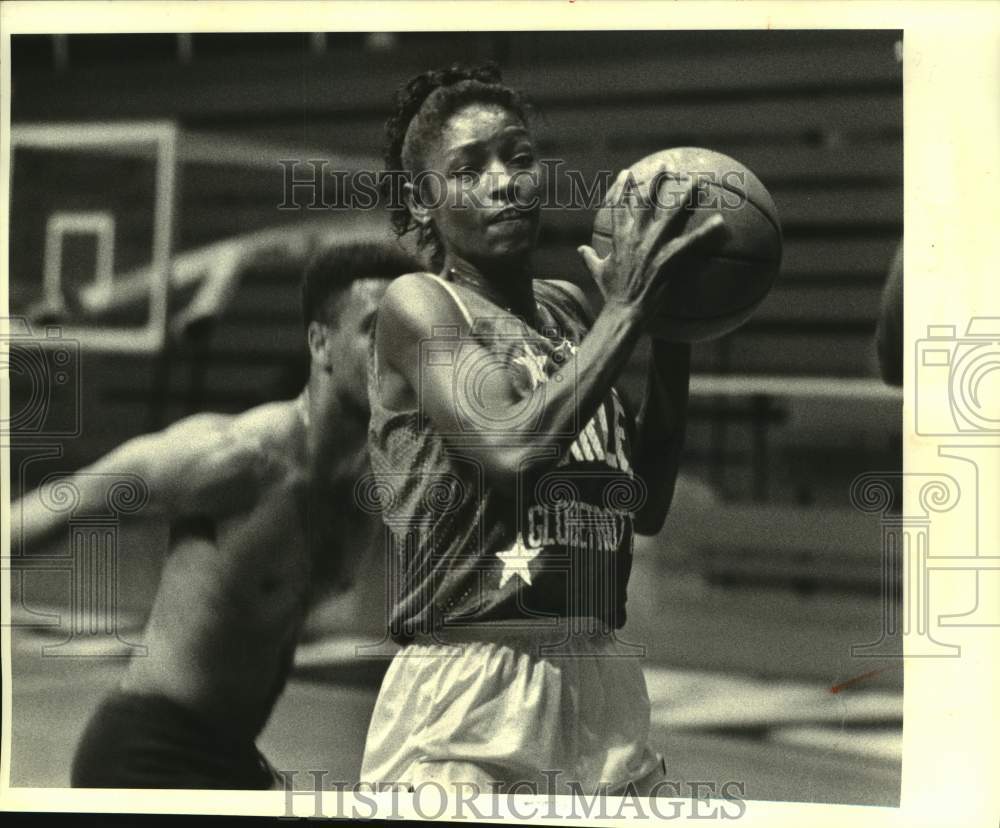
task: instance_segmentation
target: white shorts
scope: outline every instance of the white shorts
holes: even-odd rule
[[[590,794],[603,785],[613,789],[656,773],[663,761],[647,747],[650,706],[639,658],[609,636],[576,636],[539,653],[539,638],[499,634],[489,641],[477,640],[453,645],[419,643],[407,646],[394,657],[382,685],[368,733],[360,781],[373,784],[416,784],[432,780],[446,786],[461,782],[475,782],[483,793],[502,790],[490,784],[535,783],[541,793],[569,793],[571,782]]]

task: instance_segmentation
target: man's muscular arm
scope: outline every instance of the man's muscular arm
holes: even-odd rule
[[[238,433],[231,426],[232,418],[209,414],[187,418],[160,432],[131,439],[94,463],[60,481],[72,485],[77,502],[72,511],[51,508],[45,489],[59,482],[50,480],[12,505],[12,549],[24,551],[54,539],[64,532],[72,515],[99,514],[107,510],[106,495],[116,476],[129,475],[140,479],[149,496],[145,505],[132,516],[136,519],[176,519],[191,515],[221,516],[247,509],[253,505],[260,489],[260,483],[271,471],[269,462],[258,441]]]

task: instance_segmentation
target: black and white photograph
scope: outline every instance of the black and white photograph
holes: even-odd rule
[[[959,661],[958,629],[976,628],[986,649],[1000,624],[995,521],[984,484],[997,459],[979,445],[997,433],[999,312],[949,317],[947,299],[904,338],[904,149],[904,75],[911,52],[905,25],[785,27],[648,27],[610,16],[605,27],[491,26],[461,3],[464,24],[429,15],[427,25],[306,27],[61,32],[61,25],[8,34],[7,243],[3,339],[5,486],[4,790],[151,791],[274,792],[272,816],[529,819],[558,812],[571,820],[739,820],[763,802],[900,810],[912,666]],[[952,465],[935,477],[903,457],[914,423]],[[977,548],[944,548],[945,531],[964,532],[974,492]],[[935,578],[951,578],[967,601],[931,600]]]

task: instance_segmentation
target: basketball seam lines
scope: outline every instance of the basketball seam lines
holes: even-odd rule
[[[761,206],[751,199],[748,193],[744,193],[716,182],[708,182],[708,186],[715,186],[726,191],[742,197],[761,214],[774,229],[778,233],[779,239],[782,239],[782,232],[780,227],[776,221],[771,217],[769,213],[761,208]]]
[[[738,196],[742,198],[759,212],[778,234],[779,240],[783,239],[782,231],[779,224],[771,217],[769,213],[761,208],[748,194],[716,182],[707,182],[709,187],[714,186]]]
[[[748,309],[752,309],[765,297],[769,291],[766,291],[763,297],[758,297],[746,304],[729,311],[724,315],[727,317],[741,313]],[[687,322],[694,322],[710,320],[712,317],[690,316],[685,316],[677,314],[674,318]]]
[[[780,263],[781,257],[777,256],[769,258],[749,257],[744,257],[715,253],[708,258],[730,261],[741,262],[749,264],[768,264],[777,262]],[[595,231],[594,235],[610,240],[612,236],[601,231]]]
[[[750,264],[768,264],[776,262],[780,262],[780,256],[768,258],[744,257],[721,254],[713,254],[708,257],[714,259],[719,259],[728,261],[743,262]]]

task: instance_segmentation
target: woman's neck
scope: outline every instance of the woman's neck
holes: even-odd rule
[[[491,270],[485,270],[456,256],[446,256],[443,271],[444,278],[472,288],[485,298],[508,312],[524,319],[531,324],[535,324],[537,313],[531,273],[526,262],[518,263],[504,263]]]

